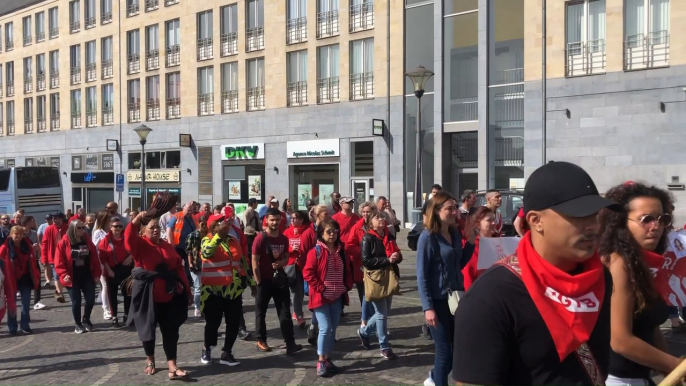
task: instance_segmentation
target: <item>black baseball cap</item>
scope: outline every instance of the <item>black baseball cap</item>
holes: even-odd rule
[[[66,217],[64,213],[60,212],[55,212],[57,213],[53,213],[52,216],[53,219],[58,218],[66,219]]]
[[[46,216],[45,214],[45,219],[47,220],[52,219],[52,215],[51,214],[47,214]]]
[[[523,201],[525,214],[529,211],[551,209],[558,213],[571,217],[579,218],[589,216],[605,208],[618,209],[619,205],[608,199],[601,197],[590,175],[580,167],[574,164],[566,162],[550,162],[534,171],[529,177],[525,185]]]

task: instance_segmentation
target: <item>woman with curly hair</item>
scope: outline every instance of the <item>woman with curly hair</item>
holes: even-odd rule
[[[474,245],[474,251],[470,260],[462,271],[464,278],[464,287],[466,291],[484,270],[478,270],[479,241],[481,237],[487,238],[498,237],[495,220],[495,213],[489,208],[485,206],[481,206],[476,210],[474,214],[468,217],[465,227],[465,235],[475,234]],[[467,238],[463,238],[463,247],[466,242]]]
[[[611,349],[607,385],[644,385],[653,384],[650,375],[651,369],[667,374],[676,368],[681,360],[669,354],[666,342],[658,327],[668,319],[668,309],[657,290],[647,262],[661,259],[667,244],[667,233],[664,229],[671,225],[672,218],[667,212],[672,203],[671,197],[666,191],[634,182],[630,182],[611,188],[606,194],[606,198],[613,200],[624,208],[620,211],[603,210],[599,216],[601,228],[599,246],[599,254],[612,275],[614,289],[611,300]]]

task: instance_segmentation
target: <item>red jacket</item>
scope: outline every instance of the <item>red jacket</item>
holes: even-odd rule
[[[4,293],[5,299],[3,299],[6,303],[5,307],[0,310],[0,321],[4,315],[6,310],[12,310],[16,312],[16,302],[15,295],[17,291],[16,286],[16,280],[14,277],[12,270],[7,268],[7,265],[3,260],[0,264],[0,269],[2,270],[3,280],[2,284],[4,289]]]
[[[345,248],[346,256],[353,262],[353,271],[354,281],[357,283],[363,281],[363,277],[361,251],[361,243],[362,239],[366,233],[364,229],[364,219],[360,219],[351,228],[348,240],[345,244]]]
[[[85,222],[86,220],[86,216],[81,217],[78,215],[74,215],[68,220],[67,225],[73,221],[78,220]]]
[[[485,269],[481,270],[477,269],[478,265],[479,243],[480,238],[481,237],[477,236],[474,241],[474,245],[475,245],[473,254],[467,265],[463,268],[462,272],[464,279],[464,288],[466,292],[472,284],[482,273],[486,271]],[[467,240],[463,238],[463,247]]]
[[[14,261],[11,259],[9,251],[9,244],[14,241],[8,237],[6,241],[0,247],[0,259],[4,260],[4,265],[9,276],[13,278],[15,282],[21,278],[21,273],[24,267],[20,267],[20,259],[25,261],[28,267],[30,277],[31,277],[34,289],[38,289],[40,285],[40,269],[38,266],[30,239],[26,238],[22,240],[29,252],[25,254],[20,251],[17,251],[18,255]]]
[[[288,265],[296,264],[302,270],[306,262],[308,252],[313,248],[316,243],[316,234],[314,230],[311,226],[303,227],[302,233],[295,235],[295,230],[294,226],[290,226],[283,234],[289,239],[289,260]],[[293,251],[293,244],[295,243],[290,240],[300,239],[299,251]]]
[[[66,235],[68,227],[68,223],[64,223],[59,227],[54,224],[47,227],[41,241],[41,262],[45,265],[50,264],[54,264],[54,259],[58,242]]]
[[[100,260],[103,265],[107,265],[111,268],[122,263],[129,255],[128,251],[126,250],[123,235],[119,241],[114,240],[110,231],[107,236],[101,239],[98,248]],[[110,243],[115,247],[113,252]]]
[[[71,244],[67,234],[58,242],[54,258],[55,272],[59,275],[60,283],[66,287],[71,287],[73,282],[73,260],[71,254]],[[84,235],[83,238],[87,245],[89,250],[89,261],[91,276],[96,283],[101,275],[100,260],[98,256],[98,251],[88,235]],[[71,280],[67,283],[64,280],[65,275],[69,275]]]
[[[282,211],[280,211],[281,215],[281,219],[279,227],[279,234],[284,234],[284,233],[289,226],[289,224],[287,224],[287,220],[286,213]],[[262,225],[263,229],[267,227],[267,218],[266,214],[263,218],[263,220]]]
[[[327,248],[313,248],[308,252],[306,262],[303,271],[303,277],[309,286],[309,294],[308,309],[313,310],[331,302],[331,301],[323,297],[324,289],[325,291],[324,282],[328,266],[328,259],[329,253]],[[349,300],[347,292],[353,288],[353,282],[352,265],[350,261],[344,257],[343,265],[344,267],[344,283],[347,290],[342,296],[343,304],[348,306]],[[318,257],[317,254],[317,249],[321,250]]]

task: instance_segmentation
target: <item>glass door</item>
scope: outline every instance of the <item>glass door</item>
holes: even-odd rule
[[[352,196],[355,200],[355,204],[358,205],[366,201],[369,201],[370,197],[369,184],[369,180],[365,179],[351,181],[352,191]]]

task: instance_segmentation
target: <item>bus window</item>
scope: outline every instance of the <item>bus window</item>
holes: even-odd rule
[[[59,172],[57,168],[45,167],[33,167],[31,168],[16,168],[17,189],[35,189],[58,188],[61,186]]]
[[[8,190],[11,172],[11,169],[1,169],[0,172],[0,191],[6,191]],[[1,213],[5,213],[7,212],[3,212]]]

